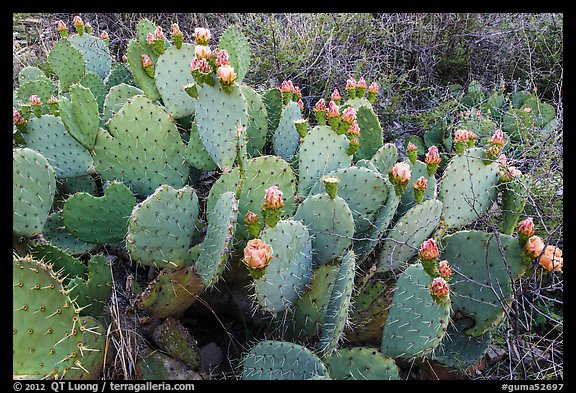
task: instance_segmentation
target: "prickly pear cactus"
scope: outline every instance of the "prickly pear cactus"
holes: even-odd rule
[[[236,73],[236,83],[241,84],[249,69],[251,58],[249,43],[247,39],[244,35],[238,28],[231,26],[226,29],[220,38],[218,46],[218,49],[227,51],[229,55],[229,60],[230,64],[234,69]]]
[[[301,111],[296,102],[290,101],[283,109],[278,126],[273,133],[272,141],[274,153],[287,161],[291,161],[295,156],[300,144],[300,138],[294,122],[302,119]]]
[[[359,149],[354,155],[354,160],[363,159],[369,159],[382,147],[383,141],[383,131],[378,119],[378,116],[374,113],[373,108],[363,105],[357,109],[357,120],[360,130],[360,138],[359,136],[360,145]]]
[[[44,227],[43,234],[44,239],[54,246],[59,248],[73,256],[88,253],[95,249],[97,245],[79,240],[67,231],[64,225],[61,211],[55,211],[49,215]]]
[[[282,94],[279,88],[271,88],[265,92],[262,96],[263,101],[265,105],[267,113],[268,125],[267,139],[271,138],[273,131],[277,129],[281,115],[283,106],[282,99]]]
[[[184,153],[186,161],[190,163],[195,168],[205,171],[212,171],[218,169],[218,167],[206,150],[198,133],[197,127],[195,123],[192,122],[188,142]]]
[[[188,249],[192,246],[191,242],[199,230],[197,220],[199,211],[198,198],[194,189],[190,185],[178,190],[167,185],[160,187],[143,201],[134,207],[130,216],[126,238],[127,249],[132,259],[144,265],[174,269],[182,266],[186,263],[188,256]]]
[[[334,353],[322,358],[328,369],[331,379],[336,380],[400,380],[398,367],[392,358],[386,356],[376,349],[358,347],[356,348],[337,349]]]
[[[308,349],[298,344],[280,341],[265,340],[254,345],[242,359],[242,380],[304,380],[319,376],[328,376],[328,371],[325,365],[320,358]]]
[[[72,235],[83,241],[90,243],[112,243],[121,241],[126,234],[130,213],[137,202],[133,193],[123,183],[113,182],[108,185],[103,196],[99,197],[83,192],[74,194],[65,201],[62,216],[65,227]]]
[[[109,47],[101,38],[88,34],[78,35],[80,34],[75,34],[69,37],[69,40],[72,46],[81,52],[86,63],[86,71],[95,73],[102,79],[106,78],[110,72],[112,61]]]
[[[388,233],[381,247],[377,261],[378,265],[378,272],[389,271],[400,267],[407,262],[418,253],[418,248],[424,240],[428,239],[439,224],[443,203],[435,199],[431,199],[413,207],[402,216]]]
[[[292,306],[300,297],[312,279],[312,240],[307,228],[301,222],[290,220],[281,220],[272,228],[267,227],[261,234],[260,239],[273,248],[273,256],[262,277],[254,280],[254,288],[258,305],[263,309],[272,313],[276,313]]]
[[[249,118],[246,132],[248,138],[247,151],[250,156],[257,156],[261,154],[265,144],[268,131],[268,119],[266,106],[262,96],[255,91],[254,89],[247,85],[241,85],[240,88],[246,100],[247,104]]]
[[[406,268],[399,277],[392,303],[383,331],[381,347],[382,354],[396,358],[401,358],[409,360],[429,356],[441,342],[446,332],[450,318],[451,306],[450,298],[442,305],[433,300],[428,287],[432,281],[432,277],[425,272],[421,264],[417,263]]]
[[[154,78],[150,77],[146,72],[142,66],[142,55],[144,54],[149,55],[153,62],[155,62],[156,58],[146,46],[146,38],[144,38],[144,42],[143,44],[134,39],[133,39],[128,42],[127,55],[128,62],[135,79],[148,98],[153,101],[161,100],[161,96],[156,86]]]
[[[68,288],[74,288],[74,292],[77,296],[76,300],[78,304],[82,309],[81,315],[90,315],[97,318],[102,316],[111,294],[112,286],[112,274],[110,264],[105,255],[93,255],[87,263],[87,275],[77,276],[71,279]]]
[[[70,99],[61,96],[60,103],[60,115],[65,126],[72,137],[88,150],[93,150],[99,126],[99,117],[98,104],[92,93],[89,89],[78,84],[74,84],[70,86]]]
[[[141,380],[200,380],[204,378],[190,366],[163,353],[149,348],[145,348],[139,352],[138,359],[134,366],[137,377]]]
[[[113,117],[123,106],[129,99],[137,95],[142,95],[144,94],[142,90],[134,86],[123,83],[121,83],[111,87],[105,97],[103,108],[103,117],[106,121]]]
[[[427,188],[424,194],[423,200],[435,199],[437,191],[437,183],[435,177],[428,174],[427,168],[426,164],[420,161],[417,161],[411,165],[411,177],[409,182],[401,197],[401,201],[398,207],[397,213],[399,216],[403,214],[411,208],[416,205],[414,194],[413,184],[421,177],[424,177],[427,181]]]
[[[50,211],[56,190],[56,176],[54,170],[46,158],[39,153],[29,148],[15,148],[13,152],[13,235],[18,236],[24,236],[29,237],[42,232]]]
[[[86,62],[82,53],[82,52],[77,49],[67,40],[58,40],[50,51],[48,58],[50,68],[57,76],[60,84],[59,89],[63,92],[67,92],[72,84],[79,82],[85,73],[86,69]]]
[[[53,82],[46,78],[38,78],[40,79],[26,81],[28,82],[21,83],[16,91],[16,95],[18,99],[23,103],[27,103],[32,95],[36,95],[40,98],[43,103],[45,103],[53,96],[57,96],[57,89]]]
[[[389,168],[394,166],[398,160],[398,153],[397,148],[394,144],[390,143],[386,143],[379,148],[370,159],[370,162],[376,167],[379,172],[383,174],[387,174]]]
[[[101,113],[103,109],[103,106],[106,94],[108,93],[108,90],[102,79],[96,74],[92,72],[87,72],[78,83],[82,86],[89,89],[93,95],[97,103],[98,107],[98,112]]]
[[[57,272],[63,270],[65,276],[73,277],[78,276],[83,276],[86,271],[86,266],[78,259],[67,253],[66,251],[48,243],[40,242],[34,242],[29,245],[30,254],[34,259],[43,261],[46,263],[53,265],[53,270]],[[63,281],[68,282],[68,278]]]
[[[152,333],[152,338],[155,344],[162,350],[173,358],[186,364],[195,369],[200,368],[200,350],[196,341],[185,326],[177,319],[172,317],[167,317]]]
[[[25,66],[19,71],[18,76],[18,85],[22,85],[28,82],[42,79],[43,80],[49,80],[45,73],[40,68],[33,66]]]

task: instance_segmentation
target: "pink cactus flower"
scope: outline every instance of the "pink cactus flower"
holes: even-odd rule
[[[364,78],[362,76],[358,81],[356,85],[356,87],[361,88],[367,88],[367,84]]]
[[[342,121],[346,123],[351,124],[356,120],[356,110],[352,107],[347,107],[343,112],[341,118]]]
[[[440,276],[446,280],[451,276],[451,268],[449,265],[447,260],[443,260],[438,263],[437,269]]]
[[[304,105],[302,99],[299,99],[297,102],[298,107],[302,110],[304,109]]]
[[[148,45],[149,45],[153,44],[154,40],[154,37],[152,33],[148,33],[147,35],[147,39],[146,40]]]
[[[216,66],[229,65],[229,55],[227,51],[225,50],[221,50],[217,52],[217,53],[215,62]]]
[[[280,87],[281,92],[294,92],[294,86],[291,80],[284,80],[281,84],[281,89]]]
[[[324,99],[322,98],[318,100],[314,108],[314,111],[327,111],[326,103]]]
[[[417,179],[413,186],[414,189],[422,191],[426,191],[427,187],[427,179],[423,176],[422,176],[418,179]]]
[[[340,116],[339,112],[339,108],[337,104],[333,101],[330,101],[328,105],[328,109],[327,116],[329,118],[339,117]]]
[[[369,87],[368,89],[369,93],[371,93],[376,94],[378,91],[378,84],[377,86],[376,82],[372,82]]]
[[[59,20],[57,24],[57,31],[66,31],[68,30],[66,25],[65,24],[62,20]]]
[[[80,27],[84,26],[84,22],[82,20],[80,16],[76,15],[73,19],[73,25],[76,27]]]
[[[203,73],[209,73],[211,72],[211,68],[207,60],[203,58],[203,59],[194,58],[191,63],[191,71],[195,71],[195,70],[199,71]]]
[[[346,83],[346,89],[355,89],[357,85],[355,79],[351,77],[351,78],[348,79]]]
[[[246,265],[248,267],[252,269],[261,269],[266,267],[270,262],[272,258],[273,254],[272,247],[268,245],[260,239],[253,239],[249,240],[244,250],[244,257],[243,261]]]
[[[30,105],[35,106],[41,106],[42,104],[41,100],[38,95],[32,95],[31,97],[30,95],[29,101]]]
[[[411,171],[410,167],[407,163],[401,162],[394,165],[389,171],[394,182],[398,184],[403,186],[407,185],[411,177]]]
[[[532,217],[528,217],[518,225],[518,234],[524,235],[525,236],[530,237],[534,235],[535,229],[533,219]]]
[[[419,256],[422,260],[429,261],[438,259],[439,253],[438,247],[435,240],[431,238],[427,240],[422,243],[419,252]]]
[[[458,129],[460,130],[456,130],[454,137],[454,142],[466,142],[468,141],[469,135],[468,131],[463,129]]]
[[[409,142],[406,149],[408,151],[406,152],[417,151],[417,146],[411,142]]]
[[[449,285],[443,277],[436,277],[430,285],[430,292],[433,298],[441,301],[445,300],[448,296],[450,292]]]
[[[358,123],[355,119],[347,132],[348,135],[358,136],[360,135],[360,131]]]
[[[163,31],[161,26],[157,26],[154,32],[154,39],[157,40],[163,40],[164,38],[164,36]]]
[[[207,59],[211,57],[212,53],[209,47],[207,46],[201,45],[197,45],[195,48],[195,54],[196,58],[201,59]]]
[[[335,101],[339,101],[342,98],[338,90],[339,89],[334,89],[334,90],[331,96],[331,100]]]
[[[229,65],[223,65],[218,67],[216,73],[218,78],[222,84],[227,85],[232,85],[236,79],[236,75],[233,67]]]
[[[145,68],[153,65],[153,63],[149,56],[145,54],[142,54],[142,66]]]
[[[497,161],[500,167],[507,167],[507,159],[505,155],[506,154],[501,154],[498,159]]]
[[[532,258],[536,258],[540,255],[544,248],[544,243],[540,237],[536,236],[531,236],[528,240],[525,245],[524,248],[525,253]]]
[[[563,253],[561,249],[551,245],[548,245],[544,250],[544,254],[540,258],[540,265],[545,269],[549,271],[561,271],[563,267],[563,259],[562,255]]]
[[[209,29],[205,28],[197,27],[199,28],[195,28],[194,36],[195,40],[196,43],[200,45],[207,45],[211,37],[211,34]]]
[[[441,161],[441,157],[439,156],[439,152],[437,147],[435,146],[430,146],[428,153],[426,153],[425,159],[425,163],[429,165],[436,165],[440,163]]]
[[[276,210],[281,208],[285,205],[282,199],[283,193],[277,186],[273,186],[265,190],[265,198],[263,210],[267,210],[269,209]]]
[[[503,131],[499,129],[495,130],[494,134],[488,141],[488,143],[502,147],[504,146],[506,142],[505,141]]]

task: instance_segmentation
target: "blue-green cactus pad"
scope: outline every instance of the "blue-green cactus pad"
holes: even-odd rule
[[[44,227],[43,235],[44,239],[52,244],[52,245],[57,247],[74,256],[85,254],[90,252],[95,249],[97,245],[81,241],[68,232],[65,227],[62,218],[62,211],[55,211],[49,215]]]
[[[86,62],[81,51],[73,47],[69,40],[63,39],[56,42],[48,55],[48,59],[51,70],[55,73],[59,80],[60,86],[60,90],[63,92],[67,92],[72,84],[77,82],[84,76],[86,69]]]
[[[291,161],[294,157],[298,149],[300,138],[294,122],[302,119],[301,111],[296,102],[290,101],[283,109],[278,126],[273,133],[272,140],[274,153],[279,156],[288,161]]]
[[[227,51],[229,55],[229,64],[233,67],[236,74],[236,83],[241,84],[249,69],[251,57],[249,42],[242,32],[237,27],[229,26],[224,32],[220,38],[218,46],[218,49],[223,49]]]
[[[247,151],[250,156],[256,156],[262,154],[268,131],[268,118],[266,106],[262,96],[255,91],[254,89],[247,85],[241,85],[240,88],[247,102],[249,119],[247,127],[247,135],[248,139],[247,144]]]
[[[86,72],[93,72],[99,76],[102,80],[106,78],[110,72],[112,60],[109,47],[101,38],[88,34],[83,34],[82,36],[75,34],[70,36],[69,40],[72,46],[79,50],[82,54],[86,62]]]
[[[108,92],[105,98],[103,108],[103,117],[105,121],[106,121],[113,117],[123,106],[129,99],[137,95],[142,95],[144,94],[142,90],[129,84],[121,83],[111,87]]]
[[[354,348],[345,348],[339,349],[328,356],[324,356],[322,359],[328,368],[331,379],[336,380],[400,380],[398,367],[393,359],[384,355],[376,349],[359,347]]]
[[[427,188],[424,194],[423,201],[436,198],[437,188],[437,183],[434,176],[429,176],[428,173],[426,164],[420,161],[416,161],[413,165],[409,161],[405,162],[411,167],[411,177],[409,182],[401,197],[401,201],[397,211],[398,216],[402,215],[411,208],[416,205],[414,194],[413,184],[422,176],[427,180]]]
[[[70,98],[65,97],[61,97],[59,102],[60,116],[66,128],[72,137],[88,150],[93,150],[100,122],[99,115],[98,104],[90,89],[78,84],[74,84],[70,86]]]

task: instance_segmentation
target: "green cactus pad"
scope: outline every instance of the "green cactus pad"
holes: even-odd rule
[[[121,241],[126,234],[130,214],[137,201],[133,193],[123,183],[111,182],[106,189],[103,197],[95,197],[87,193],[76,193],[66,200],[63,210],[63,221],[66,228],[72,235],[83,241],[90,243],[112,243]]]
[[[99,76],[102,80],[106,78],[110,72],[112,60],[109,47],[101,38],[88,34],[83,34],[82,36],[75,34],[69,37],[69,40],[72,46],[80,51],[85,59],[87,72],[93,72]]]
[[[70,86],[70,99],[61,96],[59,104],[60,110],[60,116],[64,125],[72,137],[88,150],[93,150],[100,122],[99,115],[98,104],[92,93],[89,89],[78,84],[74,84]]]
[[[187,180],[190,168],[184,159],[184,151],[185,147],[174,121],[163,108],[154,104],[147,97],[139,95],[130,98],[118,113],[107,123],[107,131],[100,128],[93,154],[96,169],[106,181],[115,179],[125,182],[138,196],[147,196],[156,190],[160,185],[169,185],[175,188],[181,188]]]
[[[113,117],[124,105],[129,99],[137,95],[142,95],[144,94],[142,90],[136,87],[124,83],[120,83],[111,87],[106,96],[104,101],[103,110],[103,117],[105,121],[106,121]]]
[[[382,147],[383,141],[383,131],[379,121],[378,117],[370,107],[362,105],[357,109],[357,120],[360,131],[359,142],[360,140],[360,146],[354,155],[354,160],[363,159],[369,159]]]
[[[131,70],[128,64],[124,63],[114,63],[111,69],[109,74],[104,81],[106,87],[109,91],[112,87],[123,83],[128,85],[137,86],[137,82],[135,80]]]
[[[328,376],[328,371],[325,365],[318,356],[308,349],[300,345],[288,342],[280,341],[263,340],[253,346],[247,354],[242,358],[242,380],[304,380],[319,376]]]
[[[206,236],[200,246],[200,254],[195,265],[196,271],[201,278],[205,286],[209,287],[215,284],[222,274],[226,265],[229,256],[232,250],[232,246],[238,213],[238,203],[233,192],[224,192],[218,199],[213,209],[208,217],[208,225]]]
[[[427,188],[424,194],[423,201],[436,198],[437,188],[437,183],[434,176],[429,176],[426,164],[420,161],[416,161],[413,165],[408,160],[407,164],[411,166],[411,177],[409,182],[401,197],[401,201],[396,213],[399,217],[411,208],[416,205],[414,194],[413,184],[422,176],[427,180]]]
[[[29,148],[15,148],[13,152],[13,235],[18,236],[24,236],[29,237],[42,232],[50,211],[56,190],[56,177],[55,172],[46,158],[39,153]]]
[[[70,195],[79,192],[86,192],[91,194],[97,196],[99,192],[99,187],[94,179],[91,175],[84,175],[71,178],[62,179],[62,183],[59,184],[59,190],[62,194],[66,194]]]
[[[466,330],[472,326],[473,322],[467,318],[461,318],[463,319],[453,320],[449,326],[446,334],[440,346],[435,352],[434,360],[445,366],[459,370],[464,370],[480,361],[487,351],[491,342],[491,332],[487,332],[477,337],[472,337],[466,334]]]
[[[322,359],[328,368],[331,379],[336,380],[399,380],[399,369],[393,359],[383,355],[380,351],[370,348],[359,348],[339,349],[328,356],[324,356]]]
[[[337,196],[333,200],[328,194],[324,193],[311,196],[305,199],[298,208],[293,219],[301,220],[308,228],[313,238],[313,260],[315,265],[326,263],[339,256],[351,245],[355,229],[353,215],[347,203],[341,197]]]
[[[351,327],[345,332],[346,338],[352,344],[357,345],[380,346],[381,342],[382,332],[392,301],[394,290],[395,281],[381,278],[377,276],[373,276],[368,282],[361,284],[354,299],[354,303],[350,313]]]
[[[43,104],[46,104],[49,99],[53,96],[57,96],[57,91],[56,87],[53,82],[46,78],[44,79],[40,78],[40,79],[28,81],[20,85],[16,91],[16,95],[17,99],[24,103],[29,103],[29,98],[33,95],[37,95],[41,100]]]
[[[355,166],[362,168],[367,168],[373,171],[380,172],[376,166],[369,160],[361,159],[363,160],[358,160],[355,164]]]
[[[377,247],[383,234],[387,229],[394,217],[400,202],[400,198],[396,195],[394,187],[386,178],[385,182],[387,189],[387,199],[385,204],[376,214],[372,225],[364,236],[354,242],[353,246],[355,252],[360,260],[362,260]]]
[[[238,28],[232,26],[227,28],[221,36],[218,45],[218,49],[223,49],[227,51],[229,55],[229,64],[233,67],[236,74],[236,83],[241,84],[249,69],[251,57],[250,48],[248,40]]]
[[[165,269],[161,270],[157,277],[152,280],[145,289],[134,302],[135,306],[138,310],[145,310],[150,314],[158,318],[164,318],[181,313],[192,305],[198,298],[198,296],[205,288],[200,277],[195,272],[193,266],[186,266],[179,269]]]
[[[56,272],[62,271],[62,275],[70,278],[78,276],[83,276],[86,271],[86,266],[78,259],[69,254],[65,251],[53,245],[39,242],[33,242],[29,247],[31,256],[37,260],[41,260],[46,263],[53,265],[53,270]]]
[[[556,117],[556,112],[555,108],[551,105],[542,101],[536,97],[531,97],[526,99],[520,108],[523,112],[527,108],[531,109],[531,113],[535,120],[535,123],[541,128],[552,120]]]
[[[56,376],[60,377],[67,372],[78,363],[83,364],[85,356],[89,356],[89,351],[79,349],[78,344],[84,340],[85,335],[94,334],[92,328],[85,330],[80,329],[82,321],[78,320],[76,304],[66,292],[60,281],[60,276],[53,271],[50,265],[35,260],[30,257],[21,258],[13,257],[13,374],[33,377]]]
[[[23,136],[27,146],[43,155],[54,169],[58,178],[65,178],[86,175],[93,164],[93,160],[89,152],[70,135],[59,117],[48,115],[44,115],[39,118],[33,118],[28,121],[27,126],[27,131]]]
[[[137,81],[140,87],[151,101],[156,101],[161,99],[161,96],[157,89],[154,78],[151,78],[142,67],[142,55],[145,54],[149,55],[152,61],[155,62],[155,56],[149,52],[147,48],[137,41],[133,39],[128,42],[127,55],[128,63],[136,81]]]
[[[337,276],[334,282],[325,315],[322,330],[318,347],[321,353],[325,354],[329,354],[336,350],[348,321],[348,314],[351,304],[354,287],[354,281],[356,266],[356,260],[354,252],[350,249],[342,258]]]
[[[338,189],[338,195],[346,201],[352,212],[354,218],[355,228],[355,238],[367,233],[373,226],[376,214],[385,203],[388,197],[388,189],[385,177],[379,173],[366,168],[357,167],[341,168],[331,172],[326,176],[335,176],[339,178]],[[323,192],[324,187],[320,179],[312,188],[309,195],[314,195]]]
[[[472,148],[467,150],[463,156],[455,156],[450,160],[443,173],[440,183],[438,196],[443,205],[442,217],[448,227],[457,227],[467,225],[484,215],[491,207],[496,198],[497,191],[496,187],[498,179],[498,164],[494,162],[488,165],[483,164],[483,148]]]
[[[265,196],[265,190],[270,187],[276,185],[283,193],[284,207],[282,208],[284,218],[290,217],[296,209],[296,203],[294,199],[296,191],[296,181],[295,176],[289,164],[279,157],[266,155],[249,159],[245,167],[245,181],[241,191],[239,203],[239,217],[243,218],[249,210],[260,215]],[[217,200],[224,193],[230,191],[236,192],[240,179],[239,168],[234,168],[231,172],[223,174],[213,185],[208,196],[207,207],[208,212],[214,211]],[[237,228],[237,238],[246,239],[250,233],[242,222]]]
[[[51,70],[55,73],[59,80],[60,84],[60,90],[63,92],[67,92],[72,84],[79,82],[85,73],[86,69],[86,62],[82,53],[71,44],[69,40],[63,40],[56,41],[48,56],[48,59]]]
[[[528,189],[529,187],[526,175],[522,175],[516,177],[509,181],[505,182],[498,187],[502,187],[502,222],[501,233],[508,235],[512,235],[515,231],[520,217],[524,210],[527,201]]]
[[[195,104],[195,100],[184,91],[184,86],[194,82],[190,69],[190,63],[195,57],[195,45],[184,43],[179,49],[174,46],[170,47],[161,55],[160,55],[155,63],[155,81],[156,87],[161,96],[167,112],[177,119],[187,116],[194,113]]]
[[[39,79],[48,80],[48,78],[44,72],[40,68],[32,66],[26,66],[20,70],[18,74],[18,82],[20,86],[30,81],[41,80]]]
[[[136,38],[141,45],[147,45],[147,35],[154,32],[156,28],[156,24],[147,18],[143,18],[138,21],[136,25]]]
[[[135,372],[138,379],[147,381],[156,380],[164,381],[165,380],[199,380],[203,379],[200,374],[193,370],[191,366],[183,363],[170,356],[156,350],[147,348],[140,351],[138,355],[138,359],[134,366]]]
[[[461,231],[448,236],[443,239],[444,251],[441,258],[448,260],[453,272],[451,286],[453,309],[462,311],[462,313],[473,318],[475,322],[474,326],[467,330],[466,334],[472,336],[479,336],[499,324],[504,316],[504,306],[511,302],[512,286],[511,279],[516,278],[523,273],[525,266],[522,261],[522,251],[517,238],[500,234],[497,239],[493,233],[477,231]]]
[[[450,318],[451,306],[450,297],[441,305],[432,299],[428,286],[432,283],[432,277],[425,272],[421,264],[417,263],[406,268],[399,277],[390,310],[383,331],[381,349],[383,354],[392,357],[410,360],[419,357],[426,357],[432,353],[442,340],[446,332]]]
[[[194,167],[203,171],[212,171],[218,169],[218,167],[206,150],[198,133],[197,127],[195,123],[192,123],[190,131],[188,143],[184,152],[186,161]]]
[[[196,341],[192,336],[189,331],[179,320],[172,317],[167,317],[152,333],[152,338],[155,344],[163,351],[174,358],[190,366],[195,369],[200,367],[200,350]]]
[[[268,123],[267,132],[268,133],[267,138],[269,139],[272,135],[273,132],[278,126],[282,112],[282,94],[279,88],[271,88],[265,92],[262,96],[263,101],[265,105],[267,112]]]
[[[349,106],[352,107],[358,111],[362,106],[364,106],[370,109],[372,109],[372,105],[368,99],[364,97],[360,97],[356,98],[350,99],[344,102],[346,103],[342,106],[342,110]]]
[[[200,137],[205,148],[219,168],[232,168],[236,158],[237,140],[236,130],[241,126],[247,126],[248,122],[247,103],[243,96],[239,87],[233,86],[230,94],[225,93],[217,80],[214,87],[205,84],[198,88],[198,93],[196,113],[196,123]]]
[[[143,201],[134,207],[130,217],[126,239],[126,246],[132,260],[136,261],[144,265],[174,269],[182,266],[187,262],[188,249],[192,246],[191,242],[199,230],[196,226],[199,211],[198,198],[194,189],[188,186],[177,190],[167,185],[160,187]]]
[[[344,135],[337,135],[329,126],[316,126],[309,131],[301,144],[299,154],[299,176],[298,193],[303,196],[307,196],[311,187],[325,174],[337,169],[349,167],[352,161],[352,157],[347,154],[349,143],[348,138]]]
[[[387,175],[388,169],[394,166],[398,160],[398,153],[397,148],[394,144],[390,143],[386,143],[379,148],[370,159],[371,163],[377,168],[380,173]]]
[[[83,275],[72,278],[66,288],[73,288],[78,305],[82,308],[81,315],[90,315],[96,317],[101,317],[110,298],[112,287],[112,274],[110,264],[105,255],[93,255],[88,262],[87,267],[87,278]]]
[[[261,154],[265,144],[268,131],[268,118],[266,106],[262,96],[255,91],[254,89],[247,85],[242,85],[240,88],[247,102],[249,119],[247,127],[247,136],[248,138],[247,151],[250,156],[256,156]]]
[[[96,244],[86,243],[76,238],[66,230],[62,219],[62,215],[61,211],[56,211],[49,215],[44,227],[43,236],[45,240],[49,242],[54,246],[59,248],[73,256],[85,254],[90,252],[96,248]]]
[[[280,220],[274,228],[266,227],[259,238],[273,249],[273,256],[262,277],[254,280],[256,299],[261,308],[272,313],[276,313],[292,306],[299,298],[304,290],[310,282],[312,277],[312,249],[311,238],[307,229],[301,222],[290,220]]]
[[[301,111],[296,102],[290,101],[283,109],[278,126],[273,133],[272,140],[274,153],[287,161],[291,161],[294,157],[298,149],[300,138],[294,122],[302,119]]]
[[[328,304],[332,293],[332,289],[339,270],[339,266],[333,265],[323,265],[316,268],[313,273],[313,277],[309,288],[296,302],[291,313],[291,321],[287,326],[287,334],[295,340],[304,341],[312,338],[318,334],[322,328]]]
[[[105,98],[108,92],[108,90],[106,86],[100,77],[96,74],[92,72],[87,72],[82,78],[79,82],[79,84],[89,89],[92,93],[98,105],[98,112],[101,113],[102,112]]]
[[[402,266],[418,253],[421,243],[429,238],[439,224],[443,203],[435,199],[431,199],[413,207],[404,214],[396,223],[386,236],[377,259],[378,267],[378,271],[382,272],[392,270]]]

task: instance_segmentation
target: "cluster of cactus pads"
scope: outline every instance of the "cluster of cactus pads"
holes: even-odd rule
[[[337,90],[316,102],[307,119],[301,90],[290,81],[261,92],[243,83],[250,66],[250,44],[236,27],[227,28],[215,46],[207,28],[196,28],[193,43],[185,42],[178,26],[173,23],[170,39],[151,20],[140,20],[122,62],[116,62],[109,53],[107,32],[96,33],[78,17],[74,18],[74,34],[60,21],[57,28],[61,36],[48,55],[48,68],[25,67],[20,73],[14,97],[13,160],[13,363],[14,377],[82,379],[100,378],[113,346],[105,344],[113,286],[122,287],[129,301],[125,311],[157,321],[147,339],[140,343],[134,374],[143,379],[194,379],[210,377],[200,372],[200,356],[196,341],[177,318],[206,294],[227,285],[247,302],[246,320],[259,313],[269,320],[264,336],[232,361],[242,379],[400,379],[403,365],[430,360],[454,368],[467,368],[483,355],[488,345],[485,336],[501,322],[511,300],[513,280],[524,273],[536,257],[547,270],[562,270],[561,251],[545,248],[527,218],[515,232],[524,209],[523,198],[529,178],[507,163],[503,152],[532,125],[545,126],[554,114],[531,93],[516,94],[508,111],[499,95],[479,102],[472,87],[466,99],[485,113],[503,113],[498,120],[469,118],[454,130],[411,140],[404,151],[385,141],[377,113],[378,84],[349,78],[344,99]],[[502,195],[502,231],[462,230],[466,226],[485,218]],[[120,263],[148,273],[113,279]],[[206,189],[206,178],[218,178]]]

